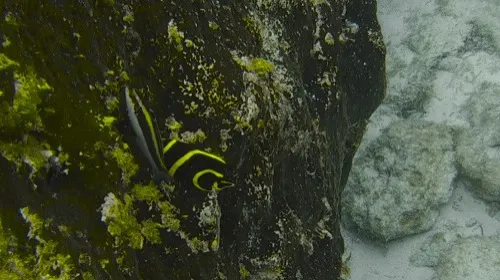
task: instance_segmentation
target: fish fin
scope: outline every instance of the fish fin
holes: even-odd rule
[[[130,120],[128,116],[128,112],[127,104],[126,100],[128,92],[128,86],[123,86],[120,92],[119,109],[119,119],[115,122],[115,126],[120,133],[120,134],[125,135],[130,135],[134,134],[133,130],[131,126]]]
[[[149,109],[144,106],[141,100],[137,94],[133,94],[138,107],[137,114],[137,119],[139,120],[139,124],[144,134],[144,137],[147,144],[148,149],[155,163],[158,167],[162,169],[166,169],[165,166],[162,155],[162,141],[156,120]]]
[[[160,158],[163,158],[162,154],[163,145],[163,141],[161,137],[160,131],[158,126],[157,119],[155,114],[152,110],[148,109],[148,111],[152,119],[153,131],[154,129],[157,146],[157,151]]]

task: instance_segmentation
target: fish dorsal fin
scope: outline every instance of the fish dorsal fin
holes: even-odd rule
[[[136,113],[138,117],[141,127],[144,133],[144,137],[147,143],[150,152],[158,168],[164,170],[166,169],[164,164],[162,155],[161,151],[162,143],[161,138],[157,124],[155,119],[148,108],[145,107],[137,94],[134,94],[135,99],[138,106],[136,109]]]
[[[132,133],[127,141],[131,146],[135,155],[146,160],[150,168],[151,174],[154,178],[158,178],[161,180],[167,181],[168,177],[161,152],[162,142],[156,120],[150,111],[145,107],[137,94],[126,86],[125,86],[122,92],[122,105],[129,125],[129,129]]]
[[[156,149],[160,158],[162,158],[162,154],[163,141],[161,137],[160,131],[158,125],[156,116],[154,112],[150,109],[148,109],[148,111],[152,119],[154,133],[156,140]]]

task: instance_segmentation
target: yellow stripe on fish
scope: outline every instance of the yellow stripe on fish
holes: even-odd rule
[[[146,121],[147,127],[150,133],[150,139],[152,141],[152,145],[151,145],[154,155],[156,159],[160,159],[158,162],[163,169],[165,169],[164,163],[161,159],[162,155],[161,154],[161,149],[162,143],[161,136],[160,136],[158,128],[157,123],[152,117],[150,113],[142,103],[138,96],[136,94],[135,97],[140,107]]]
[[[190,178],[193,185],[200,190],[204,191],[208,191],[212,189],[219,191],[225,188],[233,186],[231,182],[224,180],[224,171],[226,168],[226,163],[223,158],[214,154],[195,148],[196,145],[183,143],[174,138],[163,148],[165,166],[167,167],[169,175],[174,178]]]
[[[224,175],[214,170],[210,169],[205,169],[196,173],[193,177],[192,182],[194,186],[201,190],[206,190],[200,185],[199,181],[201,177],[202,176],[206,174],[212,174],[218,178],[223,178],[224,176]],[[217,191],[218,185],[214,185],[216,186],[213,186]],[[216,184],[218,183],[216,182],[215,182]]]
[[[129,91],[128,87],[125,87],[123,93],[124,107],[131,128],[133,141],[132,145],[138,152],[149,164],[154,179],[158,180],[171,181],[167,174],[168,174],[163,161],[161,152],[162,142],[156,122],[154,118],[148,110],[143,104],[138,95],[134,92]]]
[[[172,140],[162,149],[163,144],[154,115],[145,107],[137,94],[125,87],[123,94],[124,106],[133,135],[133,145],[136,149],[141,157],[145,158],[149,165],[153,174],[154,179],[168,181],[172,179],[191,184],[198,189],[204,191],[214,190],[219,191],[225,188],[233,186],[233,184],[225,179],[226,161],[221,157],[205,151],[199,148],[198,145],[182,143],[176,139]]]

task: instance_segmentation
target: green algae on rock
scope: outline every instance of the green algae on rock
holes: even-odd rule
[[[249,1],[237,2],[177,1],[173,0],[148,2],[126,1],[47,1],[43,2],[6,0],[0,4],[0,113],[5,117],[0,122],[0,247],[11,251],[9,267],[0,274],[26,279],[74,277],[78,279],[239,279],[243,277],[262,279],[335,279],[341,274],[343,245],[338,226],[339,218],[338,200],[350,168],[350,162],[363,131],[364,122],[379,103],[384,91],[384,49],[376,19],[374,1]],[[198,193],[182,185],[153,184],[145,169],[132,157],[118,127],[124,115],[119,112],[119,91],[126,84],[138,90],[146,106],[156,113],[162,138],[166,140],[177,138],[203,145],[226,159],[236,188],[218,193]],[[68,166],[68,171],[48,180],[51,167],[47,154],[55,155]],[[44,259],[35,271],[25,271],[36,264],[39,256]],[[44,241],[28,238],[29,230]],[[59,268],[54,271],[45,271],[48,266]],[[36,256],[37,246],[44,254]]]
[[[57,242],[46,237],[46,224],[49,222],[42,219],[36,214],[30,212],[29,208],[25,207],[20,210],[23,217],[30,226],[28,238],[35,240],[36,245],[32,252],[26,251],[27,248],[19,244],[14,236],[10,234],[8,230],[4,229],[0,222],[0,254],[3,254],[0,259],[0,279],[75,279],[78,275],[75,270],[75,266],[69,254],[61,253],[58,248],[59,246]]]

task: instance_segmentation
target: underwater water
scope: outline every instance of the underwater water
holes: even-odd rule
[[[387,71],[388,87],[386,99],[371,117],[367,132],[355,157],[352,170],[343,196],[343,233],[348,251],[344,257],[349,260],[352,280],[384,280],[388,279],[409,280],[500,280],[500,0],[474,1],[465,0],[447,1],[378,0],[378,17],[387,48]]]

